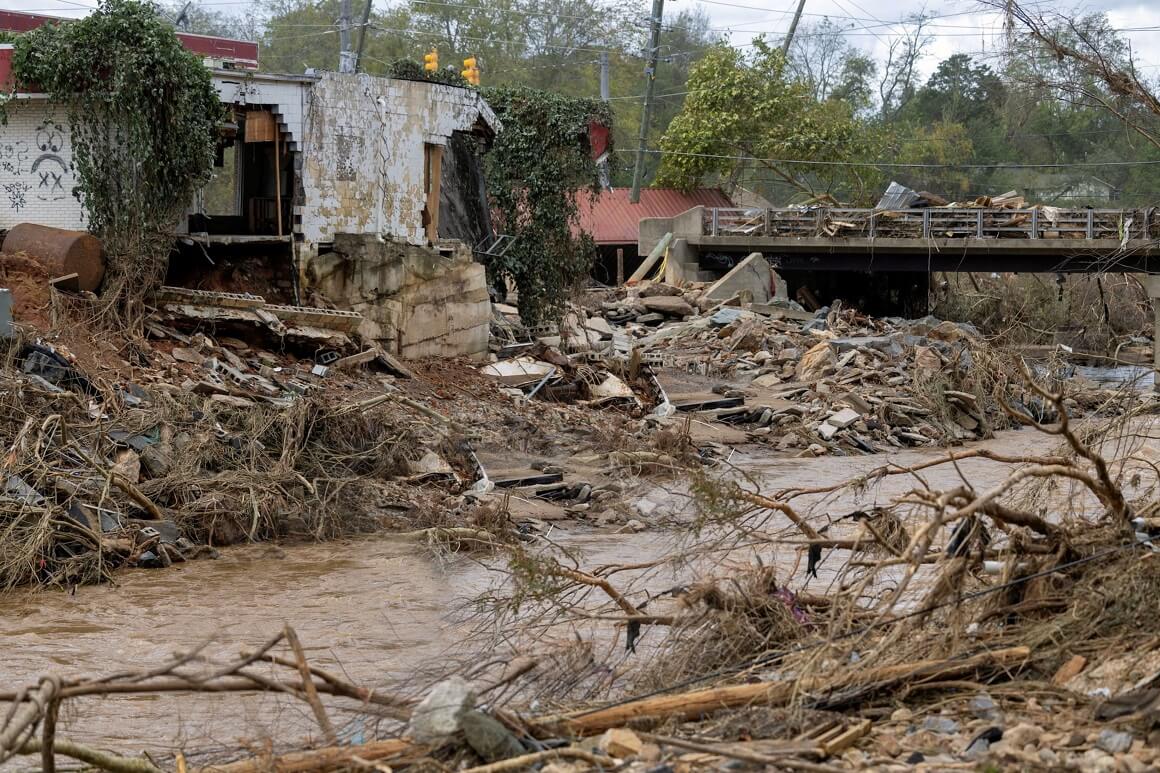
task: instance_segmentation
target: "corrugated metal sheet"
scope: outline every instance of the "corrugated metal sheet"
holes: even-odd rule
[[[674,217],[696,206],[733,208],[732,202],[720,189],[712,188],[696,189],[688,193],[672,189],[642,189],[639,202],[635,205],[629,202],[630,188],[615,188],[603,192],[591,203],[586,195],[580,197],[580,227],[592,235],[597,244],[634,244],[638,241],[639,219],[654,217]]]

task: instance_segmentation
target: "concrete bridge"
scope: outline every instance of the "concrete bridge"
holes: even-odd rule
[[[1115,210],[1043,208],[1031,209],[947,208],[888,210],[832,208],[754,209],[729,209],[696,207],[674,218],[653,218],[640,220],[639,252],[646,255],[667,232],[674,234],[667,265],[669,279],[710,279],[700,271],[704,256],[761,252],[778,271],[1029,272],[1086,273],[1102,271],[1160,273],[1160,212],[1156,208]]]
[[[666,282],[717,280],[721,272],[705,266],[760,252],[781,275],[839,276],[855,272],[900,275],[936,272],[1138,273],[1152,302],[1155,316],[1154,341],[1160,341],[1160,211],[1156,208],[1114,210],[1045,208],[1029,209],[947,208],[888,210],[831,208],[759,209],[728,209],[697,207],[673,218],[641,219],[639,234],[639,253],[648,254],[668,233],[672,234],[665,265]],[[1154,346],[1155,368],[1160,373],[1160,346]],[[852,275],[846,287],[860,281]]]

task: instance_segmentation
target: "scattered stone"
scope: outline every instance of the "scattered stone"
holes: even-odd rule
[[[493,762],[518,756],[526,752],[526,748],[507,727],[491,716],[476,710],[468,710],[460,718],[459,724],[468,744],[485,762]]]
[[[642,298],[641,303],[648,311],[676,317],[686,317],[694,315],[697,311],[682,298],[674,296],[654,296]]]
[[[925,730],[942,734],[953,734],[959,732],[960,727],[959,723],[948,717],[940,716],[929,716],[924,720],[922,728]]]
[[[988,719],[994,718],[997,714],[997,706],[989,694],[985,693],[980,693],[972,698],[970,705],[970,710],[976,717]]]
[[[610,756],[619,759],[639,756],[642,750],[643,744],[640,738],[631,730],[624,728],[615,728],[607,731],[600,737],[598,747],[601,751]]]
[[[1015,748],[1020,749],[1029,744],[1037,743],[1042,736],[1044,732],[1043,728],[1037,725],[1028,723],[1019,723],[1003,732],[1003,740]]]
[[[631,519],[622,526],[616,530],[616,534],[637,533],[647,530],[647,526],[639,520],[635,519]]]
[[[827,370],[835,366],[837,361],[836,355],[828,342],[821,342],[810,349],[802,355],[795,370],[798,379],[806,382],[815,381],[821,378]]]
[[[432,687],[422,701],[417,705],[412,713],[407,733],[418,743],[436,743],[457,732],[463,715],[474,707],[476,696],[474,691],[467,682],[458,676],[453,676]]]
[[[908,708],[902,707],[892,712],[890,716],[891,721],[898,722],[909,722],[913,717],[913,712]]]
[[[638,294],[640,298],[645,298],[667,296],[679,296],[683,293],[678,287],[661,282],[653,282],[641,287]]]
[[[1128,751],[1131,748],[1134,738],[1131,733],[1109,729],[1105,729],[1100,732],[1096,742],[1096,746],[1101,749],[1112,754],[1116,754]]]
[[[848,408],[846,408],[829,417],[826,421],[840,429],[846,428],[860,420],[861,416],[858,412]]]

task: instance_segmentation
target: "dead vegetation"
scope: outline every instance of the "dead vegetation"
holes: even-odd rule
[[[934,292],[932,314],[971,323],[998,344],[1054,346],[1061,343],[1080,352],[1111,357],[1130,354],[1132,348],[1151,335],[1152,317],[1150,303],[1137,278],[1123,274],[1079,275],[995,274],[942,274]]]
[[[722,760],[811,771],[899,763],[881,752],[902,743],[935,755],[934,727],[977,728],[953,707],[983,695],[1001,700],[1010,715],[1089,731],[1101,716],[1118,715],[1117,731],[1145,737],[1155,712],[1146,698],[1158,673],[1100,693],[1069,691],[1061,670],[1081,658],[1093,675],[1116,657],[1138,658],[1160,646],[1152,596],[1160,565],[1150,541],[1160,529],[1155,514],[1160,473],[1147,406],[1126,398],[1115,422],[1078,424],[1069,417],[1065,395],[1042,386],[1024,369],[1024,390],[1051,408],[1049,422],[1001,398],[1006,417],[1046,441],[1023,455],[970,447],[911,464],[886,463],[854,478],[783,490],[724,466],[719,474],[697,476],[688,491],[699,512],[687,539],[634,563],[587,567],[582,554],[543,535],[528,542],[492,540],[482,558],[506,578],[473,608],[480,627],[470,645],[489,655],[461,667],[475,690],[449,683],[430,692],[459,701],[436,741],[417,685],[370,692],[298,663],[306,680],[255,679],[250,664],[169,685],[185,665],[161,667],[148,678],[120,676],[91,683],[111,692],[215,689],[280,690],[306,701],[325,738],[328,707],[336,698],[355,698],[376,718],[379,740],[294,751],[274,749],[212,769],[244,773],[263,769],[328,770],[375,764],[420,770],[439,765],[499,772],[548,761],[579,767],[718,764]],[[223,474],[238,461],[312,485],[323,499],[334,481],[320,485],[319,468],[365,471],[357,451],[391,442],[401,430],[366,422],[351,411],[304,403],[277,434],[261,423],[236,426],[224,412],[214,420],[262,441],[263,451],[234,449],[216,463]],[[29,754],[49,748],[66,755],[86,752],[51,740],[51,702],[26,693],[8,695],[22,728],[3,749]],[[503,500],[477,512],[471,526],[420,529],[415,539],[478,542],[511,529]],[[995,738],[966,758],[967,739],[952,735],[939,764],[988,759],[998,765],[1028,765],[1026,750]],[[1128,752],[1085,740],[1073,751],[1054,752],[1058,762],[1105,754],[1115,763]],[[55,434],[25,436],[17,448],[48,447]],[[1050,683],[1035,705],[1006,699]],[[115,771],[142,770],[115,761],[91,763]],[[917,735],[904,732],[915,715],[927,717]],[[90,686],[60,683],[58,699]],[[1155,756],[1147,744],[1130,752],[1146,762]],[[390,458],[372,474],[392,472]]]

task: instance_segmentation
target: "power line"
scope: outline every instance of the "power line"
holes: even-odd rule
[[[672,155],[716,159],[722,160],[755,161],[771,164],[785,164],[879,168],[954,169],[1026,169],[1140,166],[1160,165],[1160,160],[1148,161],[1071,162],[1046,163],[1042,164],[1025,164],[1001,162],[997,163],[935,164],[887,162],[832,161],[822,160],[790,159],[764,159],[752,156],[709,154],[673,151],[645,150],[649,154]],[[621,153],[634,151],[616,150]]]

